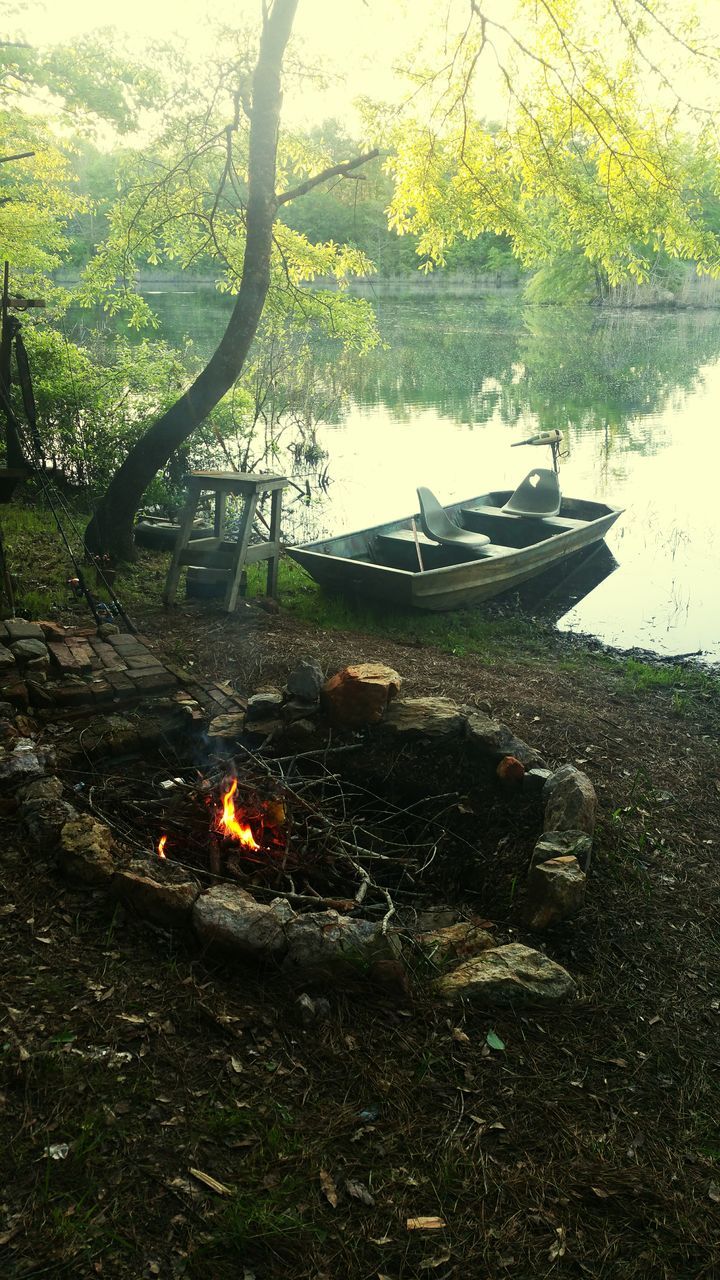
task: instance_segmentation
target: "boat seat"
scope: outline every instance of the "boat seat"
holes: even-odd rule
[[[499,532],[499,537],[505,536],[505,531],[514,524],[521,523],[523,518],[506,510],[502,507],[483,505],[462,507],[461,513],[465,526],[469,529],[473,529],[473,523],[493,522]],[[557,517],[533,517],[542,521],[543,527],[554,534],[578,529],[588,524],[587,520],[556,516]]]
[[[442,544],[459,547],[478,553],[491,542],[487,535],[475,533],[462,529],[450,519],[432,492],[428,488],[418,487],[417,492],[420,508],[420,524],[425,535],[433,541]]]
[[[553,469],[535,468],[530,472],[516,489],[502,509],[507,513],[514,515],[539,518],[555,517],[559,512],[562,500],[558,477]]]
[[[401,544],[414,550],[416,544],[416,536],[410,529],[399,529],[393,531],[376,535],[375,541],[379,547],[390,547],[394,544]],[[466,547],[463,543],[455,544],[440,544],[436,541],[427,537],[423,533],[417,532],[417,542],[422,553],[440,553],[443,546],[457,547],[458,552],[472,553],[472,548]],[[482,554],[489,557],[505,555],[510,553],[514,549],[497,545],[488,540],[487,545],[482,547]],[[438,567],[436,562],[431,567]],[[464,563],[462,559],[457,563]]]

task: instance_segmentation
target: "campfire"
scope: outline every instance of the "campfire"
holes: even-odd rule
[[[284,895],[295,903],[337,904],[375,920],[437,902],[440,889],[443,901],[462,900],[468,890],[481,897],[477,905],[487,912],[512,899],[508,886],[527,861],[537,818],[521,805],[506,803],[496,787],[464,772],[465,761],[444,756],[441,770],[420,752],[417,761],[405,749],[401,759],[368,758],[362,746],[343,745],[300,757],[263,757],[246,748],[233,760],[211,759],[200,767],[175,754],[148,780],[148,761],[139,757],[119,776],[109,761],[106,778],[92,778],[94,810],[137,850],[153,848],[157,858],[207,879],[208,885],[224,880],[239,882],[265,901]],[[435,787],[429,788],[426,780],[435,776]]]
[[[236,776],[221,796],[222,812],[214,815],[214,830],[222,835],[238,841],[244,848],[257,851],[261,849],[261,845],[256,841],[249,823],[239,819],[234,798],[238,787],[238,781]]]

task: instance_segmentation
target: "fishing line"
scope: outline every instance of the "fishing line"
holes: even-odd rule
[[[29,443],[23,426],[17,417],[4,388],[0,387],[0,395],[6,412],[11,419],[23,445],[28,459],[30,471],[39,483],[43,495],[47,502],[75,572],[80,590],[97,624],[101,624],[103,620],[99,613],[95,599],[87,584],[81,565],[71,545],[57,509],[56,502],[61,508],[64,516],[76,538],[82,542],[82,535],[61,492],[38,463],[37,456],[33,457],[34,449]],[[136,628],[128,616],[100,568],[96,566],[97,573],[109,595],[112,603],[118,614],[132,633],[136,633]]]

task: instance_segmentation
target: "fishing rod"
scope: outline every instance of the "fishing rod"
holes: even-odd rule
[[[56,506],[56,498],[60,502],[65,516],[77,539],[79,531],[61,493],[55,488],[42,467],[32,456],[33,451],[29,444],[23,427],[15,413],[4,387],[0,383],[0,396],[6,413],[11,420],[14,428],[24,448],[28,467],[32,475],[38,480],[43,495],[47,502],[56,524],[61,538],[73,566],[79,588],[97,624],[101,625],[105,620],[98,611],[98,603],[89,588],[80,563],[71,545]],[[131,633],[135,634],[137,629],[127,614],[101,569],[96,563],[97,573],[109,595],[113,606],[128,628]]]

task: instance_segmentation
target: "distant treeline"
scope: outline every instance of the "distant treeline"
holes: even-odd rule
[[[524,301],[545,306],[582,302],[609,307],[720,307],[720,282],[697,276],[693,264],[658,255],[647,282],[614,285],[579,252],[563,250],[532,272],[523,268],[513,253],[509,238],[487,233],[473,240],[459,239],[447,251],[445,264],[429,271],[412,235],[400,235],[388,227],[387,209],[391,199],[392,181],[379,159],[366,167],[358,181],[337,181],[281,208],[280,216],[287,225],[316,243],[348,244],[360,250],[375,264],[376,274],[354,282],[352,288],[385,296],[400,291],[451,291],[456,294],[522,290]],[[76,216],[69,229],[66,265],[59,278],[76,278],[106,235],[110,211],[122,186],[123,152],[103,152],[85,139],[76,140],[74,162],[77,184],[88,201],[88,210]],[[150,265],[139,274],[142,285],[215,284],[217,264],[200,256],[189,269],[179,272],[173,263]],[[309,135],[310,142],[321,137],[338,160],[360,149],[333,120]]]

